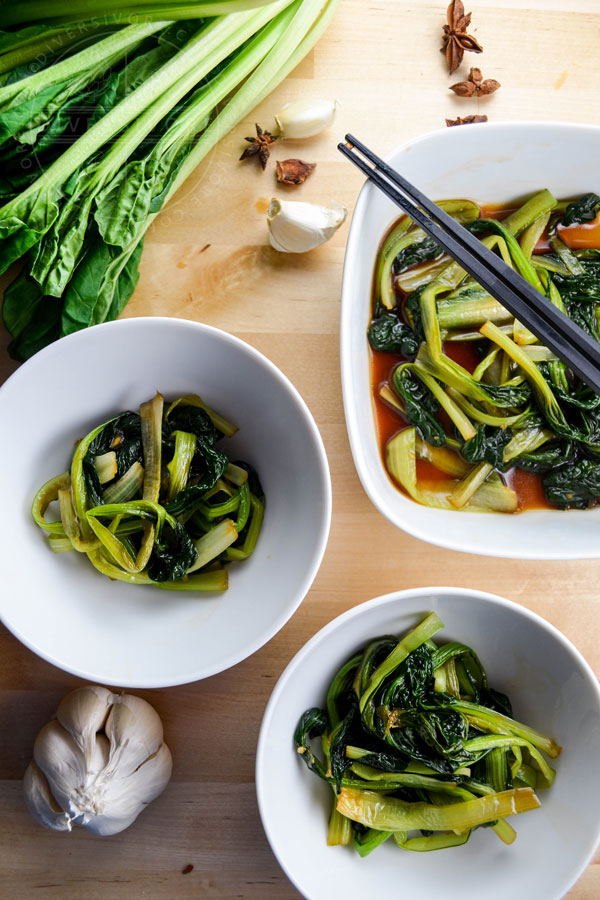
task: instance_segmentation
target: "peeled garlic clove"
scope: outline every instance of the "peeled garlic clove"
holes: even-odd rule
[[[103,727],[109,712],[110,707],[115,697],[108,689],[98,686],[87,686],[77,689],[66,696],[60,703],[56,713],[57,719],[62,726],[74,739],[88,760],[93,754],[96,735]]]
[[[151,705],[145,701],[133,695],[124,694],[116,697],[105,725],[105,732],[111,744],[110,759],[107,768],[108,774],[118,770],[120,775],[127,775],[133,772],[151,756],[157,752],[163,741],[163,729],[161,719]]]
[[[267,211],[267,220],[270,233],[270,243],[277,251],[293,253],[304,253],[328,241],[345,220],[348,211],[338,204],[327,207],[300,201],[286,201],[273,198]]]
[[[72,831],[71,818],[56,802],[50,790],[47,779],[36,763],[32,761],[28,767],[24,775],[23,785],[26,805],[30,812],[42,825],[53,830]]]
[[[285,105],[282,110],[275,118],[282,136],[287,139],[298,139],[307,138],[315,135],[331,125],[334,119],[337,105],[335,101],[306,99],[292,102]]]

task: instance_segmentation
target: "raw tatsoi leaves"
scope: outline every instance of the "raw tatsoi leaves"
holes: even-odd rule
[[[247,462],[231,462],[220,447],[221,440],[234,434],[238,429],[209,407],[196,394],[178,398],[165,409],[163,397],[159,394],[141,406],[138,412],[122,412],[94,429],[79,442],[67,471],[44,484],[35,497],[32,510],[34,521],[47,533],[51,549],[58,553],[73,550],[86,554],[94,567],[111,579],[181,591],[219,591],[228,588],[227,562],[250,557],[258,540],[264,512],[265,499],[257,473]],[[45,516],[50,502],[59,501],[60,520],[48,521]]]
[[[112,19],[120,23],[141,18],[146,21],[153,19],[182,19],[221,15],[264,5],[270,0],[130,0],[126,3],[121,0],[86,0],[75,5],[67,0],[16,0],[0,12],[0,27],[39,20],[50,22],[57,19],[61,24],[99,17],[104,21]],[[34,34],[33,25],[27,30]]]
[[[294,738],[299,756],[313,773],[329,783],[334,794],[327,838],[328,845],[352,844],[362,858],[390,838],[405,850],[428,851],[464,844],[475,827],[489,826],[504,843],[513,843],[517,833],[504,818],[540,807],[535,791],[550,787],[555,774],[545,757],[556,758],[562,749],[550,738],[513,719],[509,698],[490,687],[481,661],[470,647],[458,642],[436,645],[431,638],[444,626],[436,614],[431,613],[403,638],[385,636],[374,638],[340,667],[327,689],[325,710],[314,706],[301,716]],[[311,740],[320,737],[322,757],[311,748]]]
[[[13,338],[9,348],[12,357],[23,360],[60,336],[118,317],[135,288],[145,232],[167,202],[215,145],[286,77],[315,44],[329,23],[340,0],[237,0],[116,3],[87,1],[79,14],[60,0],[22,0],[0,10],[0,28],[43,20],[44,26],[25,24],[20,30],[0,32],[0,273],[18,259],[24,262],[14,288],[3,305],[4,323]]]
[[[511,485],[524,479],[505,478],[509,469],[522,469],[539,477],[547,503],[559,509],[586,509],[600,502],[600,400],[574,373],[450,258],[434,251],[431,240],[405,215],[390,231],[380,247],[375,273],[375,297],[368,338],[372,352],[392,354],[387,384],[374,386],[380,399],[398,415],[398,431],[382,449],[388,471],[398,485],[418,503],[449,510],[518,512],[524,502]],[[544,189],[500,221],[482,217],[480,207],[468,200],[443,201],[439,204],[540,292],[542,301],[558,307],[596,340],[600,340],[600,248],[588,248],[589,225],[600,217],[600,197],[593,192],[569,201],[558,201]],[[418,464],[418,459],[425,460],[439,472]]]

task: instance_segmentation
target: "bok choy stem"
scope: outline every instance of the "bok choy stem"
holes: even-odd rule
[[[396,798],[386,796],[373,791],[362,791],[350,788],[343,788],[338,799],[338,810],[350,818],[368,827],[396,832],[418,829],[461,832],[497,819],[539,808],[539,800],[531,789],[525,788],[506,791],[446,806],[436,806],[424,803],[406,803]]]
[[[176,0],[176,2],[145,0],[120,0],[80,0],[75,11],[73,5],[65,0],[21,0],[0,11],[0,27],[38,20],[63,22],[68,23],[100,17],[104,20],[124,22],[143,16],[146,21],[153,16],[169,19],[180,18],[201,18],[232,13],[258,7],[266,4],[269,0],[186,0]]]

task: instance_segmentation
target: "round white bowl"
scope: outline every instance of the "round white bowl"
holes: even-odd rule
[[[435,900],[443,894],[445,900],[526,898],[530,900],[560,900],[584,870],[600,837],[600,770],[600,690],[595,676],[579,652],[552,625],[526,609],[494,595],[461,588],[438,587],[401,591],[366,602],[344,613],[319,631],[296,655],[278,681],[266,709],[258,743],[256,781],[259,807],[266,835],[281,866],[300,892],[310,900],[353,899],[394,896],[401,885],[401,896]],[[295,751],[293,735],[301,714],[310,707],[323,706],[330,681],[343,662],[375,636],[405,633],[430,611],[436,611],[446,626],[434,639],[461,641],[474,648],[487,672],[490,685],[509,694],[516,718],[553,737],[563,748],[561,756],[552,762],[558,773],[551,789],[538,792],[542,808],[510,818],[518,836],[511,846],[504,845],[489,829],[477,829],[465,845],[439,852],[411,853],[386,842],[364,860],[350,847],[328,847],[325,840],[332,797],[331,787],[308,770]]]
[[[228,668],[255,652],[285,624],[307,594],[324,554],[331,519],[331,483],[322,440],[308,408],[288,379],[266,358],[244,342],[215,328],[183,320],[157,317],[120,320],[73,334],[45,348],[16,371],[0,389],[0,420],[5,423],[5,437],[0,447],[0,468],[4,474],[0,542],[2,573],[0,619],[24,644],[54,665],[87,679],[111,685],[142,688],[163,687],[198,680]],[[68,468],[75,440],[118,411],[136,408],[158,390],[167,398],[194,392],[240,428],[238,434],[223,444],[230,458],[244,458],[257,468],[266,496],[265,518],[255,553],[247,560],[229,565],[229,589],[221,594],[176,593],[111,581],[94,570],[86,558],[74,552],[55,555],[29,513],[35,491],[49,478]]]
[[[344,267],[341,321],[341,360],[344,403],[348,433],[358,475],[372,502],[392,523],[416,537],[452,549],[492,556],[543,559],[599,558],[600,507],[586,511],[534,510],[515,515],[444,511],[422,506],[407,497],[392,483],[383,464],[376,434],[366,335],[371,312],[372,280],[377,251],[382,237],[401,211],[372,185],[365,184],[358,199],[350,228]],[[466,198],[489,204],[508,203],[547,187],[558,199],[592,191],[600,192],[600,126],[542,123],[489,123],[451,128],[432,133],[405,144],[387,157],[388,162],[433,199]]]

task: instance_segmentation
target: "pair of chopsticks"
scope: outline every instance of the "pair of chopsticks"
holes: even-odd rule
[[[600,345],[572,320],[555,306],[472,234],[353,136],[348,134],[345,143],[338,144],[338,149],[366,175],[368,179],[393,201],[479,283],[592,389],[600,395]],[[356,154],[355,150],[360,152],[373,166]]]

